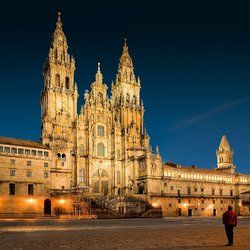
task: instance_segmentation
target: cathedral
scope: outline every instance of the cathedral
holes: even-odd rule
[[[149,143],[149,137],[143,124],[144,108],[140,96],[141,83],[139,77],[135,76],[133,64],[126,41],[119,62],[118,71],[111,88],[111,97],[109,97],[108,88],[104,82],[99,63],[95,77],[95,81],[90,85],[90,90],[84,93],[85,102],[81,107],[80,114],[77,113],[78,87],[74,81],[75,63],[73,56],[68,53],[68,47],[66,37],[62,29],[61,18],[59,14],[48,57],[44,67],[44,87],[41,98],[42,120],[42,144],[47,146],[56,154],[52,154],[53,168],[51,175],[52,190],[69,189],[77,187],[93,193],[113,194],[119,194],[145,192],[151,179],[146,166],[150,166],[149,170],[160,178],[162,168],[159,154],[153,155]]]
[[[119,61],[118,70],[109,93],[108,87],[103,80],[100,63],[98,63],[94,82],[90,86],[90,90],[84,92],[84,101],[78,114],[78,87],[74,80],[74,75],[76,67],[74,57],[69,54],[67,40],[62,27],[61,13],[59,13],[49,52],[43,68],[44,86],[41,96],[41,142],[34,142],[14,138],[0,137],[0,163],[2,167],[0,171],[0,216],[12,214],[53,214],[58,207],[64,207],[64,211],[70,211],[76,195],[84,197],[108,197],[113,199],[117,197],[132,197],[146,201],[153,207],[162,209],[163,216],[199,215],[210,216],[221,215],[229,204],[233,205],[239,214],[250,215],[250,175],[241,174],[237,173],[233,161],[233,153],[226,137],[222,137],[217,153],[217,167],[209,170],[192,166],[188,167],[168,162],[163,164],[158,147],[153,154],[150,144],[150,138],[143,123],[144,109],[140,96],[141,82],[139,77],[135,75],[133,63],[126,39],[124,43]]]

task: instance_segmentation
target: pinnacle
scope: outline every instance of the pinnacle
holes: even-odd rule
[[[219,149],[222,149],[231,150],[230,146],[227,139],[226,135],[223,135],[219,146]]]
[[[58,14],[57,20],[56,24],[57,28],[61,28],[62,26],[61,16],[61,12],[56,13]]]

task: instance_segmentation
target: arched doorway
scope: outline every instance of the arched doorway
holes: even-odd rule
[[[44,204],[44,214],[49,215],[51,215],[51,203],[50,199],[45,199]]]
[[[93,175],[92,183],[93,193],[99,193],[104,195],[104,196],[108,195],[109,191],[109,176],[106,170],[102,169],[98,169]]]

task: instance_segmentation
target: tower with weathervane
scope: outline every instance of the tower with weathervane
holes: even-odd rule
[[[74,81],[75,63],[73,56],[69,55],[68,50],[67,40],[62,28],[61,14],[58,12],[58,19],[56,23],[56,28],[53,34],[51,46],[49,50],[49,54],[44,66],[44,87],[41,96],[41,108],[42,128],[41,135],[42,143],[49,146],[53,150],[51,172],[51,183],[52,189],[69,189],[75,185],[76,165],[75,159],[77,115],[77,103],[78,95],[77,86]]]

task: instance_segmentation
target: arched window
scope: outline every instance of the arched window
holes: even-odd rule
[[[134,94],[133,99],[133,104],[136,104],[136,96]]]
[[[57,87],[60,87],[60,75],[58,74],[56,74],[55,79],[55,83]]]
[[[79,181],[80,183],[84,181],[84,170],[85,169],[81,168],[79,170]]]
[[[97,156],[99,156],[104,157],[105,155],[105,148],[104,144],[100,142],[100,143],[97,144]]]
[[[57,153],[57,158],[61,158],[61,154],[59,153]]]
[[[105,135],[105,130],[104,126],[100,125],[98,125],[97,128],[97,132],[98,136],[104,137]]]
[[[129,102],[130,101],[130,97],[128,93],[126,95],[126,101]]]
[[[70,78],[68,77],[69,76],[65,77],[65,88],[68,89],[69,89]]]
[[[79,146],[79,155],[82,156],[84,155],[84,148],[82,144]]]
[[[62,157],[62,161],[65,162],[66,160],[66,156],[63,152]]]
[[[121,179],[120,171],[117,171],[117,185],[120,185]]]
[[[97,96],[97,101],[101,103],[103,102],[103,94],[99,92]]]

